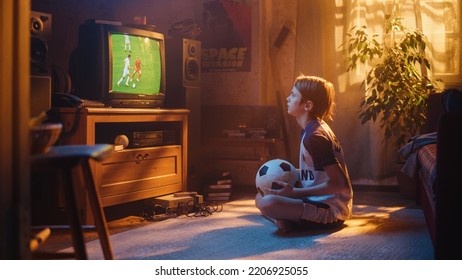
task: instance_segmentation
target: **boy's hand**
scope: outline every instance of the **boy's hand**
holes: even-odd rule
[[[271,189],[278,190],[283,188],[283,184],[282,186],[278,181],[274,181],[273,183],[272,181]]]
[[[266,191],[267,194],[280,195],[280,196],[291,197],[294,195],[293,186],[290,184],[286,182],[280,181],[274,181],[272,184],[271,188],[267,188]]]

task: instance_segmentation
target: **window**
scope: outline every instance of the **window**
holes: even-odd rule
[[[381,34],[382,24],[384,15],[394,13],[404,19],[403,22],[411,31],[416,28],[421,30],[425,34],[428,39],[428,43],[427,48],[433,74],[436,78],[442,79],[444,83],[449,84],[460,83],[462,80],[461,68],[460,21],[460,0],[416,0],[412,1],[408,0],[350,0],[349,4],[350,6],[348,18],[348,27],[366,25],[372,34]]]

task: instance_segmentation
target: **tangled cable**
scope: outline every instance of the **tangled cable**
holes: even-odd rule
[[[180,202],[176,208],[174,208],[174,212],[175,211],[177,215],[185,215],[189,217],[208,216],[214,213],[215,212],[221,212],[223,208],[222,204],[213,201],[201,203],[195,203],[195,200],[191,200],[187,202]]]
[[[210,215],[216,212],[220,212],[223,210],[223,206],[221,203],[214,201],[207,201],[202,203],[198,203],[194,197],[186,202],[180,202],[177,207],[171,207],[167,208],[159,204],[155,204],[153,208],[148,212],[142,212],[142,218],[147,221],[156,221],[163,220],[176,217],[183,215],[190,217],[205,217]]]

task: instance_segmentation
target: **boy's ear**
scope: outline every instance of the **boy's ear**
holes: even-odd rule
[[[308,100],[308,101],[305,102],[305,106],[304,106],[306,111],[311,111],[313,107],[314,103],[313,105],[313,102],[312,102]]]

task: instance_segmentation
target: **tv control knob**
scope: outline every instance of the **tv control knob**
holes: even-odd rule
[[[122,134],[123,135],[117,135],[114,140],[114,144],[117,145],[122,145],[125,149],[129,144],[129,140],[127,136]]]

